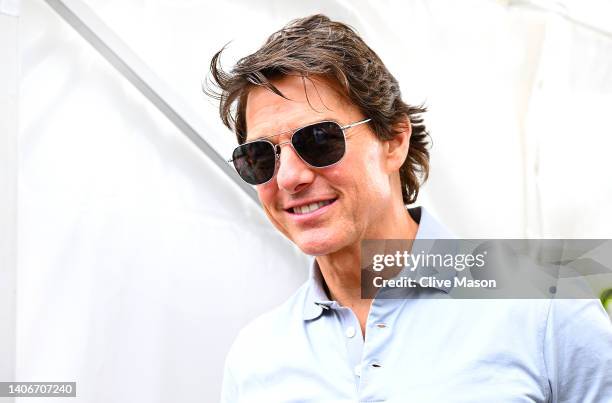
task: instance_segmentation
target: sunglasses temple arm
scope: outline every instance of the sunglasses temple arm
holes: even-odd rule
[[[361,121],[357,122],[344,126],[341,127],[341,129],[346,130],[344,129],[349,129],[358,125],[371,121],[371,118],[369,118]]]

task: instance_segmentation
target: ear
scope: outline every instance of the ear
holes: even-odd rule
[[[403,120],[394,127],[395,131],[399,133],[394,138],[385,141],[386,161],[387,171],[390,173],[397,172],[405,161],[408,154],[412,129],[409,118],[406,116]]]

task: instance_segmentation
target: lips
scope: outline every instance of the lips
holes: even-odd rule
[[[325,205],[331,204],[332,200],[327,200],[329,201],[323,201],[295,207],[289,210],[293,213],[296,214],[304,214],[312,212],[317,210],[322,207],[327,206]]]
[[[293,214],[300,215],[308,214],[316,211],[334,202],[337,199],[328,199],[310,203],[306,203],[298,205],[292,207],[287,209],[287,211]]]

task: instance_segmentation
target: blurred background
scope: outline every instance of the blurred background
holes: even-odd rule
[[[212,55],[231,40],[222,62],[229,67],[240,57],[256,50],[269,35],[292,19],[320,12],[353,26],[384,61],[401,84],[405,101],[429,106],[426,118],[433,139],[431,175],[417,202],[427,208],[461,238],[612,238],[612,3],[606,0],[518,1],[473,0],[347,1],[61,0],[0,0],[0,381],[77,381],[77,402],[212,402],[218,399],[224,357],[239,328],[259,314],[284,301],[306,278],[310,260],[273,229],[248,189],[239,186],[220,158],[228,159],[236,140],[220,122],[216,104],[200,90]]]

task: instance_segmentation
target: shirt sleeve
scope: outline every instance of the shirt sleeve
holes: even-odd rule
[[[553,299],[550,304],[544,341],[544,360],[548,374],[551,392],[551,402],[556,403],[568,402],[599,403],[612,402],[612,322],[599,300],[589,299]]]

